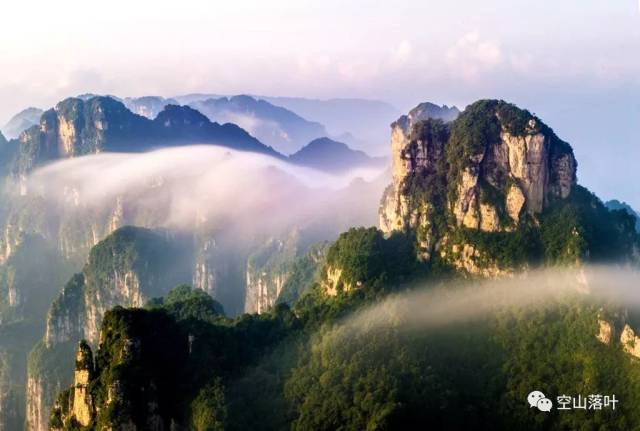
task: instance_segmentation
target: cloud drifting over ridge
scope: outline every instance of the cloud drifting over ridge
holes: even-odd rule
[[[640,294],[637,289],[640,278],[640,272],[635,268],[610,266],[586,266],[579,268],[551,268],[529,271],[506,278],[471,282],[454,281],[435,286],[428,286],[394,295],[352,316],[345,321],[345,326],[354,336],[388,327],[397,327],[407,330],[431,330],[458,323],[478,321],[508,309],[529,309],[561,303],[568,298],[579,299],[596,304],[607,304],[640,310]]]
[[[134,212],[152,214],[157,225],[170,228],[191,229],[198,226],[217,228],[235,228],[250,232],[272,233],[289,227],[318,223],[334,224],[342,218],[349,224],[370,224],[375,220],[377,203],[382,191],[382,183],[369,183],[381,174],[380,170],[357,170],[338,176],[290,164],[264,155],[236,151],[209,145],[168,148],[140,154],[106,153],[69,159],[52,163],[35,171],[28,179],[29,192],[40,194],[55,208],[86,210],[95,211],[112,207],[119,198]],[[370,186],[367,192],[352,196],[351,189],[356,184]]]

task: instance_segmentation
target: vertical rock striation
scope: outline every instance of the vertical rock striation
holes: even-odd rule
[[[571,147],[556,136],[551,129],[527,111],[501,101],[485,100],[470,105],[458,116],[437,115],[439,111],[434,108],[424,111],[418,107],[391,124],[392,172],[393,182],[384,193],[379,214],[381,230],[385,232],[415,230],[421,258],[429,261],[436,249],[457,267],[472,272],[486,272],[475,262],[482,259],[481,253],[473,245],[458,241],[453,234],[461,229],[484,232],[510,232],[529,222],[536,223],[541,213],[555,202],[567,198],[576,182],[576,162]],[[457,242],[458,252],[450,249]],[[495,267],[490,273],[499,272]]]
[[[162,296],[177,285],[191,281],[192,260],[187,245],[187,241],[168,237],[166,233],[152,231],[144,228],[124,227],[119,229],[92,248],[88,261],[81,273],[73,276],[51,307],[47,316],[45,336],[42,343],[32,352],[29,369],[29,387],[27,399],[29,428],[39,431],[46,429],[49,413],[53,404],[54,396],[61,388],[70,384],[71,370],[67,369],[74,347],[82,338],[94,345],[98,345],[103,315],[115,306],[142,307],[149,298]]]

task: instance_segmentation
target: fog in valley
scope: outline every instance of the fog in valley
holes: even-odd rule
[[[29,194],[41,195],[52,208],[91,210],[110,209],[119,198],[130,208],[150,214],[153,226],[186,230],[204,226],[217,230],[233,229],[236,233],[251,234],[276,234],[296,226],[302,227],[318,225],[335,230],[361,225],[376,225],[378,203],[387,179],[383,169],[358,169],[339,175],[332,175],[311,169],[301,167],[265,155],[235,151],[210,145],[173,147],[140,154],[111,153],[86,156],[58,161],[36,170],[28,179]]]
[[[532,270],[495,280],[452,281],[422,285],[392,296],[350,317],[344,322],[346,327],[356,335],[384,328],[395,327],[410,331],[430,331],[450,325],[478,321],[506,310],[527,310],[556,305],[570,299],[584,300],[590,303],[615,307],[624,307],[630,310],[640,309],[640,293],[637,288],[640,283],[640,271],[635,267],[612,266],[584,266],[577,268],[551,268]]]

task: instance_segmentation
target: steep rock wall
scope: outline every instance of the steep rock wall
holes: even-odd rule
[[[567,198],[576,182],[576,163],[571,147],[556,136],[550,128],[528,112],[501,101],[479,101],[468,107],[448,124],[432,116],[406,115],[391,125],[392,171],[393,181],[382,197],[379,215],[381,230],[388,234],[394,231],[416,231],[420,257],[424,261],[430,260],[435,250],[456,267],[474,273],[500,273],[498,269],[482,268],[472,261],[480,252],[472,245],[458,241],[458,236],[450,233],[462,229],[484,232],[510,232],[527,223],[536,223],[541,213],[555,202]],[[450,249],[455,244],[458,251]]]

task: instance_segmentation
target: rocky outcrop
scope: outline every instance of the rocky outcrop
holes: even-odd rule
[[[325,273],[320,282],[320,286],[325,295],[333,298],[342,292],[347,292],[351,291],[353,287],[352,284],[343,280],[343,269],[328,265],[325,269]],[[357,287],[363,284],[359,281],[355,283]]]
[[[151,297],[160,296],[176,285],[191,281],[191,263],[188,250],[180,241],[173,241],[162,234],[143,228],[125,227],[117,230],[93,248],[82,273],[73,276],[51,307],[47,319],[45,342],[47,346],[68,341],[77,341],[78,337],[86,339],[92,343],[98,343],[99,331],[102,317],[107,310],[117,305],[132,307],[141,307]]]
[[[596,335],[597,339],[604,344],[610,345],[615,335],[615,329],[613,324],[599,317],[598,320],[598,332]]]
[[[27,381],[27,391],[26,396],[27,400],[26,409],[26,429],[30,431],[45,431],[49,430],[49,420],[51,409],[54,404],[56,395],[65,387],[68,382],[62,382],[56,379],[52,379],[44,374],[39,375],[30,375]]]
[[[629,324],[625,324],[621,333],[620,338],[620,342],[624,351],[637,358],[640,358],[640,338],[632,328]]]
[[[88,426],[93,419],[95,412],[93,397],[90,391],[89,386],[94,373],[94,365],[92,352],[88,344],[81,342],[76,355],[76,364],[74,373],[73,396],[71,415],[77,422],[80,426]]]
[[[247,259],[246,272],[245,302],[244,313],[261,313],[266,311],[274,305],[280,294],[291,272],[295,259],[306,251],[306,246],[302,244],[300,231],[294,230],[282,239],[276,238],[270,238],[261,246],[257,248]]]
[[[426,215],[429,210],[433,208],[434,203],[424,199],[414,199],[412,195],[415,184],[411,184],[411,178],[436,175],[443,168],[442,164],[445,160],[445,147],[448,136],[447,126],[428,117],[403,116],[391,125],[391,135],[392,185],[385,190],[380,211],[380,227],[385,232],[390,232],[394,230],[404,230],[418,226],[421,220],[428,221]]]
[[[476,247],[470,244],[463,243],[461,244],[453,244],[450,248],[444,247],[440,252],[440,256],[447,261],[451,262],[454,267],[459,271],[490,278],[494,278],[506,275],[512,272],[512,270],[503,268],[490,260]]]
[[[245,312],[250,313],[262,313],[268,310],[273,306],[281,291],[288,277],[288,272],[277,274],[270,274],[265,271],[257,271],[249,266],[247,266],[245,300]]]
[[[179,329],[174,319],[164,313],[135,309],[116,308],[105,314],[100,336],[100,349],[97,353],[101,366],[95,368],[92,351],[88,344],[81,342],[77,350],[73,386],[61,392],[51,412],[51,425],[58,430],[74,430],[78,425],[89,426],[95,429],[142,430],[159,431],[172,429],[171,423],[177,423],[178,398],[185,395],[176,393],[176,389],[182,383],[180,370],[185,366],[188,356],[187,335]]]
[[[26,429],[34,431],[43,431],[47,430],[47,420],[48,416],[46,412],[46,405],[48,404],[45,398],[45,394],[50,391],[45,389],[45,382],[32,376],[28,378],[27,385],[27,398]]]
[[[82,338],[97,346],[100,339],[100,329],[104,314],[115,306],[142,307],[147,300],[164,295],[172,288],[191,280],[192,259],[187,246],[189,241],[169,236],[165,233],[152,231],[144,228],[124,227],[119,229],[92,248],[88,261],[82,272],[72,277],[51,307],[47,316],[45,336],[37,354],[33,353],[29,371],[28,412],[36,430],[43,422],[42,414],[47,417],[52,407],[55,394],[66,385],[66,369],[54,371],[56,364],[69,365],[74,351],[67,346],[75,346]]]
[[[215,265],[220,260],[218,254],[219,248],[213,234],[201,232],[196,237],[193,276],[193,286],[215,297],[220,283],[220,268]]]
[[[393,184],[384,192],[380,209],[380,228],[384,232],[416,230],[421,260],[430,260],[436,247],[449,258],[464,259],[451,264],[473,273],[496,273],[488,267],[480,268],[471,259],[479,253],[474,245],[456,241],[457,236],[447,234],[460,229],[484,232],[510,232],[530,220],[535,221],[543,211],[554,202],[567,198],[576,182],[576,163],[571,147],[556,136],[553,131],[528,112],[501,101],[481,101],[469,106],[458,116],[442,116],[448,123],[428,113],[434,110],[417,108],[391,125],[392,170]],[[449,247],[456,245],[460,251],[442,250],[447,243]]]
[[[640,338],[628,320],[628,313],[625,311],[605,316],[602,310],[600,310],[597,317],[597,332],[595,335],[599,342],[608,345],[616,345],[628,354],[636,358],[640,359]]]

